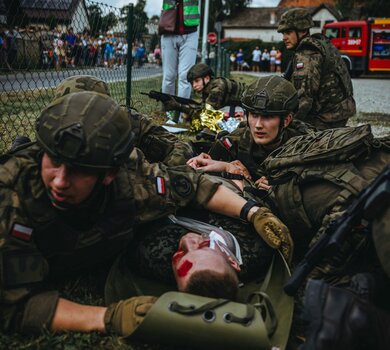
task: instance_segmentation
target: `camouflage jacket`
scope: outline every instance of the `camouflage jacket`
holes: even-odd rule
[[[227,78],[220,77],[213,79],[206,85],[202,94],[202,99],[204,103],[209,104],[215,109],[219,109],[225,106],[241,106],[241,97],[243,93],[245,88],[245,84],[240,82],[235,81]]]
[[[356,108],[353,96],[353,91],[352,84],[348,70],[339,53],[327,38],[320,34],[314,34],[314,35],[303,38],[296,49],[292,63],[292,73],[291,80],[298,92],[299,100],[299,109],[295,116],[295,118],[308,122],[319,128],[325,123],[330,128],[339,124],[331,125],[341,121],[345,121],[356,113]]]
[[[283,144],[292,137],[307,134],[315,131],[315,129],[309,125],[299,121],[294,120],[287,128],[285,128],[279,138],[278,142],[267,147],[254,143],[247,123],[243,123],[240,127],[228,135],[215,142],[209,153],[212,158],[216,160],[221,160],[229,162],[238,159],[247,167],[254,181],[264,175],[264,172],[261,168],[261,164],[273,150]]]
[[[131,109],[129,112],[129,116],[132,123],[133,131],[135,135],[135,146],[142,150],[149,162],[161,162],[169,166],[184,165],[193,155],[193,151],[190,145],[187,143],[178,139],[175,135],[167,131],[161,126],[155,124],[150,118],[140,114]]]
[[[126,167],[121,168],[114,180],[109,186],[103,186],[92,199],[73,209],[64,211],[55,208],[51,203],[44,185],[41,179],[40,166],[42,151],[36,144],[31,144],[11,154],[2,156],[0,170],[0,311],[1,329],[6,330],[12,329],[23,332],[37,331],[50,324],[58,298],[58,293],[44,294],[41,284],[50,275],[60,275],[81,270],[109,260],[123,250],[131,240],[134,221],[138,221],[156,218],[175,212],[176,208],[192,203],[205,204],[220,185],[211,182],[187,166],[171,169],[163,165],[149,165],[143,158],[137,162],[137,149]],[[200,183],[202,188],[198,190]]]

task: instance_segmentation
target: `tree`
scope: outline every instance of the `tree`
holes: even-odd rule
[[[137,4],[134,6],[133,13],[133,36],[132,40],[137,39],[141,39],[142,35],[147,33],[147,29],[146,25],[148,22],[148,18],[146,12],[144,11],[146,3],[146,0],[138,0]],[[127,23],[127,19],[130,5],[127,5],[122,7],[120,11],[121,13],[121,21]]]
[[[346,19],[351,19],[351,17],[363,18],[376,17],[390,17],[390,2],[387,0],[337,0],[336,6],[340,11]]]
[[[208,24],[210,31],[214,31],[214,26],[216,21],[222,21],[226,17],[232,16],[240,10],[247,7],[252,1],[252,0],[210,0],[209,17],[209,22]],[[204,2],[202,2],[202,13],[204,13]]]

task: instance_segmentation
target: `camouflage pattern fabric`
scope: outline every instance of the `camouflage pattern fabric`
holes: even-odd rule
[[[329,128],[344,126],[349,118],[356,114],[356,107],[353,95],[352,83],[346,66],[337,50],[326,37],[320,34],[313,34],[315,35],[304,37],[301,41],[295,51],[292,63],[293,69],[291,80],[298,92],[299,100],[299,109],[295,116],[298,119],[312,124],[319,129],[324,129],[324,124]]]
[[[219,109],[225,106],[241,106],[241,98],[243,93],[245,89],[245,84],[240,82],[235,81],[227,78],[220,77],[211,80],[205,87],[202,93],[202,98],[203,102],[210,105],[215,109]]]
[[[174,134],[170,133],[160,126],[154,123],[151,118],[141,114],[133,109],[128,109],[128,116],[130,120],[134,138],[133,142],[135,146],[141,149],[144,153],[147,159],[151,162],[162,162],[167,165],[172,166],[181,165],[185,164],[187,160],[193,156],[193,150],[189,144],[178,139]],[[85,75],[78,75],[64,79],[57,87],[54,100],[71,93],[85,91],[93,91],[110,96],[109,87],[105,81],[97,77]]]
[[[215,192],[219,184],[209,181],[189,167],[170,169],[163,165],[155,164],[148,169],[148,164],[143,158],[137,163],[136,156],[120,169],[113,182],[108,186],[102,186],[93,199],[81,205],[64,211],[57,209],[52,205],[40,176],[40,162],[43,152],[37,144],[31,144],[9,155],[5,155],[0,161],[0,271],[0,291],[1,327],[5,330],[13,329],[23,332],[27,329],[20,329],[24,311],[27,306],[32,326],[24,317],[23,327],[35,326],[39,328],[52,318],[58,295],[53,293],[47,301],[47,307],[42,308],[40,303],[28,301],[40,294],[30,295],[44,290],[41,286],[50,274],[54,276],[80,271],[108,261],[119,254],[132,239],[134,220],[148,219],[152,220],[174,212],[178,207],[190,204],[203,205]]]
[[[173,134],[169,132],[162,127],[154,123],[152,119],[131,109],[129,115],[134,135],[134,145],[142,151],[149,162],[161,162],[168,166],[176,166],[186,164],[186,161],[194,156],[192,147],[186,142],[179,139]]]
[[[293,137],[312,133],[316,130],[311,126],[300,121],[293,120],[287,128],[283,129],[278,138],[271,145],[267,145],[267,147],[254,143],[251,134],[250,130],[246,123],[245,123],[228,135],[215,142],[209,153],[212,158],[216,160],[231,161],[238,159],[245,165],[251,174],[253,182],[265,174],[260,165],[268,156],[272,151]]]
[[[314,27],[314,23],[310,14],[308,10],[304,8],[294,8],[289,10],[288,10],[282,14],[277,30],[278,32],[282,33],[289,30],[304,31],[308,30],[312,27]]]
[[[171,223],[166,219],[144,225],[137,228],[135,242],[127,257],[128,263],[133,271],[139,275],[155,280],[175,285],[171,264],[171,258],[178,248],[179,241],[182,235],[186,234],[188,230],[180,226]],[[224,228],[233,233],[240,245],[243,263],[239,277],[243,282],[256,278],[263,278],[266,272],[272,259],[273,251],[258,235],[250,224],[246,223],[214,213],[199,212],[197,213],[192,211],[184,213],[188,216],[196,216],[195,219],[200,219],[213,225]]]
[[[70,93],[84,91],[93,91],[110,96],[109,88],[106,82],[99,78],[93,76],[85,75],[77,75],[65,79],[58,85],[55,91],[54,99],[57,99],[66,95]]]

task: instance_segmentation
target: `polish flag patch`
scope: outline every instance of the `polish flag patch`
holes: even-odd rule
[[[163,195],[165,194],[165,179],[162,177],[156,177],[156,190],[158,194]]]
[[[302,62],[300,62],[296,64],[296,68],[299,69],[300,69],[304,68],[304,63]]]
[[[224,145],[228,150],[232,147],[232,143],[231,142],[228,138],[224,138],[222,141],[222,142]]]
[[[15,223],[14,224],[11,231],[11,236],[28,242],[30,241],[32,236],[33,228],[19,224]]]

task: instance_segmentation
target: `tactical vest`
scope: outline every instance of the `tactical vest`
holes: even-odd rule
[[[183,7],[184,25],[187,26],[198,26],[200,23],[199,0],[183,0]],[[178,1],[176,0],[163,0],[163,10],[166,10],[175,6]]]
[[[254,181],[264,174],[260,168],[261,163],[266,159],[270,152],[260,145],[256,145],[253,141],[249,128],[246,123],[238,128],[229,135],[216,142],[209,153],[212,158],[218,160],[231,161],[237,159],[241,161],[249,171]],[[309,125],[303,122],[297,120],[293,120],[288,127],[284,129],[281,138],[280,144],[284,143],[288,140],[293,137],[310,133],[314,133],[315,129]]]
[[[339,53],[335,46],[324,35],[317,33],[302,39],[296,50],[297,51],[301,51],[306,49],[313,50],[320,52],[323,58],[319,95],[314,99],[313,104],[312,114],[318,113],[324,109],[331,108],[340,103],[344,100],[353,96],[353,89],[352,84],[348,70]],[[355,108],[351,108],[348,117],[356,113]],[[293,65],[296,66],[297,62]]]
[[[134,206],[130,181],[126,171],[120,171],[116,179],[98,196],[100,202],[91,211],[81,207],[76,210],[62,211],[53,207],[48,196],[40,175],[40,158],[41,150],[37,145],[33,145],[17,152],[2,167],[2,182],[13,191],[18,194],[18,200],[11,204],[3,203],[4,207],[10,206],[11,216],[5,226],[10,228],[11,232],[4,232],[6,241],[2,254],[1,272],[2,286],[9,289],[22,285],[43,281],[49,273],[70,273],[95,266],[114,257],[123,250],[132,237]],[[29,234],[20,235],[20,228]],[[6,178],[5,174],[9,174],[10,178]]]
[[[374,139],[369,124],[354,128],[350,127],[346,128],[332,129],[304,136],[294,137],[281,147],[274,151],[263,163],[266,170],[268,179],[273,188],[277,204],[279,208],[281,218],[294,233],[303,234],[312,230],[313,225],[304,208],[300,187],[311,182],[320,180],[329,181],[341,189],[336,203],[344,204],[351,196],[355,196],[368,185],[368,181],[362,177],[353,162],[370,154],[373,149],[381,147],[381,143]]]

